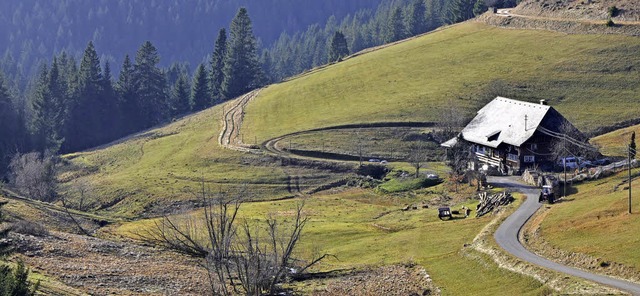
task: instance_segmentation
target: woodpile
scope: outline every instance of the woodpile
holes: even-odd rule
[[[479,199],[480,201],[477,207],[476,212],[476,217],[480,217],[487,214],[491,212],[500,206],[508,205],[515,200],[510,193],[506,192],[496,194],[488,196],[487,192],[479,193]]]

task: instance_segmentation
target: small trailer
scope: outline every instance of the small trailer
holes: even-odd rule
[[[452,213],[450,208],[448,207],[442,207],[438,208],[438,215],[439,219],[444,220],[448,220],[452,218]]]
[[[550,204],[553,204],[555,200],[555,195],[553,186],[549,185],[544,185],[540,193],[539,200],[539,202],[543,202],[546,201]]]

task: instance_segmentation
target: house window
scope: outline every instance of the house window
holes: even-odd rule
[[[524,162],[527,163],[531,163],[535,162],[535,156],[533,155],[525,155],[524,158]]]
[[[536,143],[529,144],[530,146],[529,145],[530,150],[534,151],[538,149],[538,147]]]
[[[483,146],[478,146],[480,145],[476,146],[476,151],[477,153],[486,155],[487,153],[487,149]]]
[[[509,153],[508,155],[507,153],[507,158],[508,160],[517,162],[519,159],[518,160],[518,155]]]

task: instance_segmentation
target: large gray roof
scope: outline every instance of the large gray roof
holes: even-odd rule
[[[463,138],[467,141],[495,148],[504,143],[516,146],[520,146],[532,136],[549,111],[554,109],[549,106],[541,104],[537,104],[500,97],[496,98],[479,110],[474,118],[461,132]],[[553,112],[555,115],[560,113]],[[525,125],[525,117],[526,119],[526,128]]]

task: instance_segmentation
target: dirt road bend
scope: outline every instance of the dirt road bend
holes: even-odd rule
[[[244,116],[244,110],[247,104],[258,95],[261,89],[257,89],[231,101],[231,102],[224,105],[225,110],[223,110],[222,123],[222,127],[218,141],[221,146],[238,151],[249,152],[255,152],[259,150],[255,149],[251,149],[243,144],[241,141],[240,130]]]
[[[520,182],[518,177],[492,177],[487,181],[496,187],[509,188],[526,194],[527,198],[525,202],[509,217],[501,224],[494,235],[494,237],[499,246],[511,254],[527,262],[549,269],[595,282],[618,289],[625,291],[634,295],[640,295],[640,285],[638,284],[614,278],[595,274],[582,270],[560,264],[537,255],[526,249],[519,239],[519,234],[524,225],[537,210],[541,205],[538,201],[539,189],[524,184]]]

